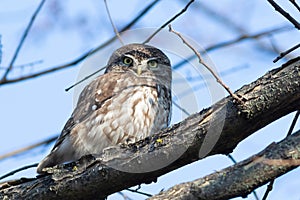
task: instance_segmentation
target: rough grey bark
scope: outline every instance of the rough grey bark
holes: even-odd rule
[[[182,199],[217,200],[228,199],[236,197],[245,197],[249,194],[256,188],[266,184],[269,180],[274,179],[294,169],[300,165],[300,129],[299,131],[278,143],[273,143],[259,153],[247,159],[232,166],[199,179],[189,182],[179,184],[148,199],[150,200],[173,199]]]
[[[157,177],[207,156],[217,154],[228,154],[235,148],[238,143],[256,131],[278,119],[300,108],[300,58],[296,58],[280,67],[271,71],[256,81],[239,89],[236,94],[243,98],[245,104],[238,104],[230,97],[224,98],[209,108],[192,115],[183,121],[151,137],[131,145],[125,145],[107,149],[104,154],[94,159],[86,157],[77,162],[48,169],[48,175],[28,180],[22,179],[5,183],[0,185],[0,199],[54,199],[58,198],[65,199],[99,199],[104,198],[108,195],[139,184],[155,181]],[[136,173],[149,166],[155,170],[146,172]],[[171,163],[159,168],[162,161]],[[207,153],[201,147],[202,143],[206,147]],[[212,140],[217,142],[207,146]],[[220,134],[213,135],[220,130]]]

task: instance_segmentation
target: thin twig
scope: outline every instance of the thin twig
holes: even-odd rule
[[[138,191],[138,189],[132,190],[134,189],[125,189],[131,192],[140,194],[150,197],[153,195],[147,193]]]
[[[235,32],[238,32],[242,34],[245,34],[246,32],[245,28],[239,25],[234,18],[233,19],[231,15],[226,15],[222,13],[224,12],[220,12],[213,8],[216,8],[214,7],[206,6],[208,5],[204,3],[207,1],[196,1],[193,7],[194,10],[199,13],[207,15],[208,17],[212,19],[219,24],[221,24],[225,27]],[[185,2],[185,0],[184,0],[180,2]]]
[[[2,61],[2,48],[3,46],[1,42],[2,36],[0,34],[0,65]]]
[[[236,44],[245,40],[250,39],[255,39],[275,33],[287,30],[291,30],[289,26],[280,26],[282,27],[277,27],[269,30],[260,32],[250,35],[242,35],[234,39],[214,44],[205,48],[206,53],[207,52],[215,50],[221,48]],[[178,63],[173,66],[173,69],[177,69],[189,61],[193,59],[197,56],[193,54],[194,55],[192,55],[186,59]]]
[[[234,157],[230,154],[228,154],[227,157],[235,164],[237,164],[237,162]]]
[[[290,126],[288,132],[286,136],[287,137],[291,135],[295,126],[300,114],[300,110],[299,109],[296,113]],[[272,191],[275,180],[276,179],[274,179],[270,181],[267,187],[267,190],[266,190],[262,199],[262,200],[266,200],[270,192]]]
[[[58,66],[45,70],[32,74],[26,76],[22,76],[14,79],[1,80],[0,82],[0,86],[1,85],[18,82],[21,81],[33,78],[53,72],[57,71],[71,67],[72,67],[79,63],[83,60],[88,56],[90,55],[90,51],[88,51],[75,60],[63,65]]]
[[[31,67],[35,65],[43,63],[43,60],[36,60],[38,61],[33,61],[31,62],[18,65],[16,65],[15,64],[14,69],[18,68],[22,68],[23,69],[24,68]],[[5,70],[8,68],[6,67],[0,67],[0,70]]]
[[[116,27],[113,21],[108,7],[107,0],[104,0],[105,5],[106,9],[110,22],[117,37],[118,38],[122,45],[124,45],[124,43],[119,33],[119,32]]]
[[[67,68],[72,67],[79,63],[83,60],[88,56],[93,54],[112,43],[116,38],[116,36],[114,36],[102,44],[95,48],[87,52],[70,62],[66,64],[54,67],[49,69],[25,76],[20,77],[12,79],[4,80],[0,80],[0,85],[8,84],[17,82],[37,77],[60,70],[66,69]],[[147,6],[130,22],[119,31],[122,32],[127,30],[135,24],[149,11],[161,0],[155,0]]]
[[[259,198],[256,191],[254,189],[252,193],[254,197],[256,200],[259,200]]]
[[[177,18],[185,12],[186,12],[186,11],[190,5],[194,2],[194,0],[190,0],[186,6],[178,13],[173,17],[166,22],[152,34],[142,43],[144,44],[148,43],[155,35],[168,25]]]
[[[291,22],[295,27],[296,28],[300,30],[300,25],[296,19],[295,19],[288,13],[283,9],[275,2],[272,0],[267,0],[275,9],[277,11],[284,16],[287,20]]]
[[[269,40],[272,48],[274,52],[276,52],[277,55],[281,53],[281,51],[278,45],[277,44],[277,43],[273,35],[271,34],[266,37],[269,39]]]
[[[214,10],[214,7],[207,6],[206,4],[201,1],[196,1],[193,7],[193,9],[197,10],[197,12],[200,12],[207,15],[218,23],[222,24],[226,29],[229,29],[235,32],[237,32],[241,35],[248,35],[248,30],[246,29],[238,23],[237,23],[228,16],[232,16],[230,15],[225,15],[221,12]],[[280,53],[277,52],[272,50],[275,50],[265,45],[265,43],[259,40],[255,40],[256,43],[259,48],[264,51],[270,53],[276,53],[276,55]]]
[[[250,35],[246,34],[241,35],[238,37],[234,39],[223,42],[221,42],[217,44],[212,45],[204,49],[207,51],[209,51],[214,50],[219,48],[228,46],[239,43],[240,42],[249,39],[256,39],[260,38],[264,36],[268,36],[268,35],[283,31],[289,30],[292,28],[289,26],[279,26],[281,27],[276,27],[272,29],[267,30],[256,33]]]
[[[33,23],[35,20],[44,3],[45,3],[45,0],[42,0],[32,16],[22,36],[17,48],[9,65],[9,66],[5,72],[2,78],[2,80],[1,82],[7,79],[7,76],[13,67],[14,63],[15,62],[17,58],[21,48],[33,24]]]
[[[297,9],[300,13],[300,8],[296,1],[297,0],[289,0]]]
[[[203,78],[208,79],[214,78],[210,76],[205,76],[199,77],[201,76],[197,76],[193,77],[187,78],[187,80],[192,81],[198,82],[192,88],[188,88],[188,89],[182,91],[182,92],[176,95],[180,98],[181,98],[189,94],[191,93],[189,92],[196,92],[201,89],[206,87],[205,83],[204,82]],[[218,73],[224,77],[229,75],[233,75],[237,70],[241,70],[241,67],[233,67],[226,70],[220,71],[220,73]],[[175,79],[173,82],[174,82],[177,80]]]
[[[149,11],[161,0],[156,0],[151,3],[144,9],[130,22],[124,27],[119,31],[122,32],[123,32],[127,30],[133,26],[135,24]],[[111,38],[104,43],[100,45],[94,49],[90,52],[92,54],[103,48],[114,41],[117,37],[115,36]]]
[[[125,200],[134,200],[132,198],[128,197],[125,193],[121,192],[118,192],[118,194],[120,194],[124,199]]]
[[[37,167],[38,165],[38,163],[33,163],[35,164],[27,165],[12,171],[0,177],[0,181],[1,180],[7,177],[14,175],[15,173],[19,173],[17,172],[23,171],[30,168]]]
[[[218,83],[228,92],[231,96],[232,97],[240,103],[244,103],[243,102],[237,95],[232,92],[228,86],[224,83],[223,82],[218,76],[212,69],[202,58],[199,52],[190,44],[186,41],[180,33],[173,30],[170,24],[169,26],[169,31],[175,33],[183,42],[185,44],[195,53],[199,60],[199,63],[203,65],[215,78]]]
[[[173,104],[180,110],[188,116],[191,114],[183,108],[174,101],[172,99]]]
[[[56,140],[58,136],[54,136],[54,137],[49,138],[43,141],[41,141],[37,143],[24,147],[8,153],[1,155],[0,156],[0,160],[2,160],[6,158],[14,156],[18,154],[23,153],[27,151],[43,145],[46,145]]]
[[[300,114],[300,110],[298,110],[295,115],[291,124],[289,130],[287,134],[287,136],[291,135],[294,128],[298,119]]]
[[[92,73],[88,75],[79,81],[78,81],[74,84],[64,90],[67,92],[74,87],[79,84],[91,77],[103,70],[106,69],[107,66],[103,67]]]
[[[266,200],[270,192],[272,191],[273,187],[273,186],[275,179],[274,179],[270,181],[267,187],[267,190],[266,190],[262,199],[262,200]]]
[[[293,51],[300,47],[300,43],[287,50],[281,53],[279,53],[281,54],[272,61],[275,63],[282,58]]]

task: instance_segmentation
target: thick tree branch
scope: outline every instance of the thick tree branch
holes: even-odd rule
[[[129,187],[143,183],[148,183],[155,181],[157,177],[207,156],[217,154],[228,154],[243,140],[256,131],[278,119],[300,108],[300,58],[298,57],[279,68],[272,70],[256,81],[239,89],[236,94],[243,97],[246,102],[242,105],[233,103],[233,98],[229,97],[222,99],[211,107],[193,115],[181,122],[155,135],[134,144],[108,148],[100,157],[93,159],[84,158],[77,162],[62,166],[57,166],[46,171],[50,174],[33,179],[22,179],[0,184],[0,198],[15,199],[51,199],[55,198],[72,199],[100,199]],[[146,169],[154,171],[141,171]],[[217,142],[211,144],[208,142]]]
[[[300,129],[299,131],[278,143],[273,143],[259,153],[235,165],[196,180],[190,182],[179,184],[148,199],[150,200],[173,199],[206,199],[213,200],[228,199],[236,197],[245,197],[255,189],[267,183],[268,181],[278,177],[294,169],[300,165]]]

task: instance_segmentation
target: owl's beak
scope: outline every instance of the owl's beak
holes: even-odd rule
[[[138,65],[137,68],[137,74],[140,75],[141,75],[142,71],[142,65]]]

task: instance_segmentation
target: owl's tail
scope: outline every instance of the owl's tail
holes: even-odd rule
[[[51,167],[56,165],[60,163],[57,162],[56,154],[53,152],[52,152],[47,156],[38,164],[37,169],[37,173],[40,174],[44,174],[46,173],[43,169],[47,167]]]

